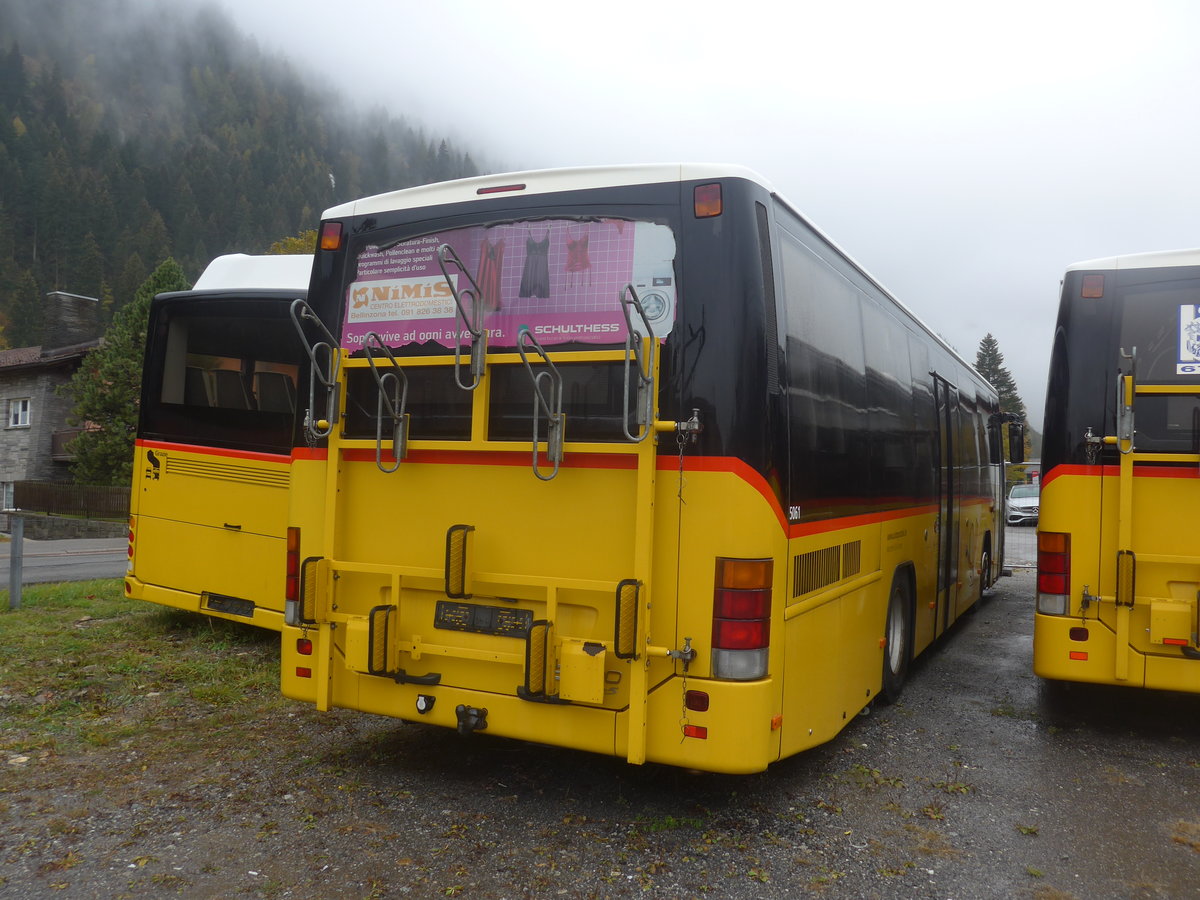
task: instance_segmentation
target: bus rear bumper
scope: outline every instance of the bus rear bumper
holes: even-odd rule
[[[1107,626],[1091,618],[1084,624],[1079,618],[1035,614],[1033,653],[1034,673],[1045,679],[1126,686],[1200,693],[1200,658],[1188,655],[1184,649],[1164,646],[1161,652],[1143,653],[1128,645],[1119,648],[1115,633]],[[1125,678],[1117,678],[1117,653],[1124,653],[1127,671]],[[1086,632],[1086,640],[1077,639]]]
[[[140,600],[181,610],[253,625],[279,632],[283,626],[282,613],[257,604],[246,607],[249,615],[230,612],[220,608],[220,604],[210,600],[207,604],[203,595],[145,583],[131,574],[124,577],[125,595],[131,599]]]
[[[342,668],[336,658],[331,661],[332,678],[328,685],[329,706],[360,710],[406,721],[551,745],[629,759],[631,712],[573,703],[535,702],[515,696],[451,686],[396,683],[391,677],[366,675]],[[775,692],[771,679],[746,683],[688,680],[688,690],[701,690],[709,694],[709,709],[704,712],[684,712],[682,680],[673,676],[649,694],[646,710],[644,761],[737,775],[762,771],[779,756],[779,720],[772,715]],[[285,627],[281,648],[281,689],[285,697],[322,706],[318,640],[313,640],[314,655],[300,655],[296,643],[305,639],[302,629]],[[694,726],[687,737],[684,732],[685,723]],[[316,639],[316,628],[307,635]]]

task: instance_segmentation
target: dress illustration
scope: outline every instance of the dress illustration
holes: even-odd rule
[[[586,232],[577,239],[572,239],[569,233],[566,240],[567,258],[565,268],[571,283],[575,284],[580,277],[579,273],[588,272],[591,266],[588,250],[589,236]]]
[[[549,269],[549,256],[550,238],[548,230],[541,241],[535,241],[532,236],[527,238],[526,247],[527,252],[519,292],[520,297],[550,298]]]
[[[481,248],[479,265],[477,271],[477,282],[485,310],[498,310],[501,306],[500,280],[504,249],[504,238],[492,243],[484,237]]]

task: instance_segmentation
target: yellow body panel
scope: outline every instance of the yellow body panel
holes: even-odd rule
[[[219,455],[174,447],[138,446],[135,461],[131,516],[133,554],[126,580],[126,593],[134,598],[278,630],[281,626],[284,596],[285,536],[289,505],[290,464],[288,460]]]

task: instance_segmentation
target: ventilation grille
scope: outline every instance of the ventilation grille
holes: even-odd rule
[[[271,470],[232,464],[173,458],[169,457],[166,462],[165,475],[198,477],[245,484],[255,484],[269,487],[288,488],[290,479],[288,471]]]
[[[797,555],[794,560],[793,597],[798,597],[826,587],[844,579],[858,574],[861,569],[861,541],[853,541],[845,544],[824,548]]]
[[[856,575],[860,572],[861,564],[861,541],[853,541],[842,545],[842,577],[845,578]]]

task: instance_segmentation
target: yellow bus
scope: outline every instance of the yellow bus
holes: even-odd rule
[[[1038,543],[1038,575],[1034,638],[1034,670],[1042,678],[1200,692],[1200,647],[1197,622],[1200,561],[1195,535],[1185,523],[1189,499],[1200,483],[1200,249],[1131,255],[1078,263],[1065,272],[1051,358],[1044,428]]]
[[[315,449],[295,467],[281,686],[290,698],[443,726],[712,771],[743,773],[830,739],[876,697],[897,697],[911,661],[978,600],[1001,564],[1003,504],[996,393],[970,366],[754,173],[731,166],[665,165],[523,172],[436,184],[358,200],[324,213],[308,301],[337,347],[321,379],[337,387],[335,401],[308,418]]]
[[[129,597],[280,630],[285,590],[284,562],[292,456],[301,434],[297,397],[307,357],[290,312],[293,302],[306,296],[313,257],[229,254],[213,260],[190,291],[160,294],[151,301],[132,485],[126,593]]]

